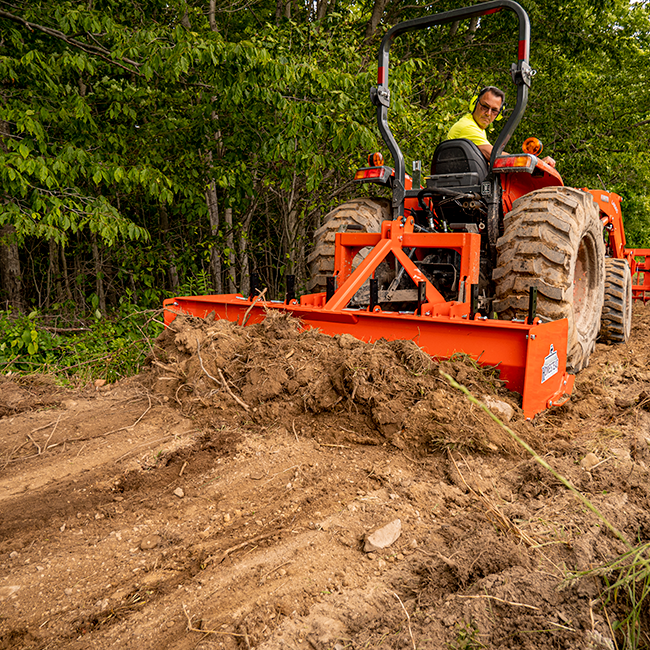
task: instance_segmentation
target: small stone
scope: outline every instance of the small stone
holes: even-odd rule
[[[594,453],[590,452],[584,457],[580,463],[581,467],[587,471],[591,471],[595,466],[599,464],[600,460]]]
[[[116,496],[112,499],[116,502],[119,502],[124,501],[124,497],[120,496]]]
[[[223,516],[223,520],[224,524],[229,524],[231,521],[231,516],[229,513],[225,513]]]
[[[378,529],[366,537],[364,547],[364,551],[368,553],[386,548],[392,545],[401,535],[401,519],[396,519],[383,527]]]
[[[16,559],[19,555],[20,554],[16,551],[12,551],[9,555],[10,558],[12,559]]]
[[[396,556],[396,560],[400,561],[404,559],[404,555],[402,553],[398,553]]]
[[[263,522],[259,519],[255,521],[256,525],[261,527],[263,524]]]
[[[507,421],[510,421],[514,415],[514,410],[512,406],[503,401],[487,395],[483,397],[484,404],[496,415]]]
[[[182,498],[186,495],[185,494],[183,489],[179,487],[174,490],[174,496],[175,494],[178,498]]]
[[[66,528],[66,523],[64,522],[60,528],[59,530],[62,532],[64,532]]]
[[[367,558],[370,560],[372,560],[376,559],[376,554],[371,552],[370,552],[367,554]]]
[[[418,543],[416,539],[413,539],[409,542],[409,546],[414,549],[417,548],[418,548]]]
[[[140,545],[140,550],[150,550],[156,547],[161,543],[162,539],[159,535],[152,534],[145,537],[141,540]]]
[[[73,589],[71,588],[66,588],[64,591],[65,595],[70,596],[73,594]]]
[[[12,586],[6,586],[0,587],[0,601],[11,596],[22,587],[19,585],[14,585]]]

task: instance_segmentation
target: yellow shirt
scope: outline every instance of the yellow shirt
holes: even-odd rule
[[[469,140],[478,146],[483,145],[490,144],[486,136],[485,130],[480,127],[473,118],[472,113],[468,113],[452,126],[447,135],[447,140],[464,138]]]

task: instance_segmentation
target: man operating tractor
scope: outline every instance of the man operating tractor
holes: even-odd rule
[[[447,139],[467,139],[475,143],[483,155],[489,162],[493,147],[489,142],[486,135],[486,130],[501,114],[505,99],[505,92],[494,86],[485,86],[470,104],[471,113],[467,113],[450,128]],[[555,161],[552,157],[548,156],[542,161],[555,168]]]

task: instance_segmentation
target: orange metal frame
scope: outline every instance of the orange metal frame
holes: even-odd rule
[[[411,339],[435,359],[447,359],[458,353],[467,354],[481,365],[498,369],[508,388],[521,394],[523,414],[529,418],[551,406],[565,403],[571,392],[575,377],[565,372],[568,325],[566,319],[541,324],[537,318],[533,323],[493,320],[477,315],[470,319],[470,299],[468,290],[463,300],[447,302],[416,266],[403,249],[416,248],[416,256],[421,258],[425,249],[446,248],[457,250],[461,257],[461,276],[468,285],[477,283],[480,257],[480,234],[414,233],[412,218],[383,222],[381,234],[336,233],[335,274],[339,287],[328,301],[325,293],[309,294],[287,302],[265,301],[236,294],[171,298],[164,302],[166,327],[182,312],[203,318],[214,311],[216,317],[244,324],[261,322],[270,308],[287,312],[300,320],[304,328],[316,328],[329,335],[348,333],[363,341]],[[374,273],[381,262],[391,254],[415,282],[426,282],[426,300],[419,313],[382,311],[381,307],[352,309],[347,306],[353,296]],[[353,271],[352,261],[357,253],[366,246],[374,246],[363,262]]]
[[[621,203],[622,197],[616,193],[598,190],[590,190],[583,187],[583,190],[591,193],[600,210],[603,226],[608,235],[608,252],[613,258],[626,259],[629,265],[632,277],[632,290],[633,298],[647,302],[650,298],[650,249],[639,249],[627,248],[621,209]]]

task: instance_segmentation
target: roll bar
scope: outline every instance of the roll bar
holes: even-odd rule
[[[388,122],[388,109],[390,105],[390,92],[388,86],[389,54],[390,47],[394,38],[408,32],[465,19],[493,14],[505,9],[510,9],[517,15],[519,22],[518,62],[511,65],[511,76],[517,88],[517,100],[513,111],[503,128],[493,149],[490,162],[490,170],[497,157],[501,154],[521,119],[526,107],[532,76],[532,71],[529,64],[530,40],[530,25],[527,13],[520,5],[512,0],[493,0],[493,1],[402,22],[391,28],[382,39],[378,56],[378,86],[370,91],[371,101],[377,108],[377,123],[383,138],[393,158],[395,169],[392,204],[394,217],[404,215],[405,182],[405,163],[403,154],[390,129]]]

